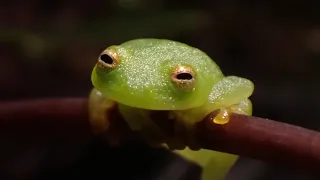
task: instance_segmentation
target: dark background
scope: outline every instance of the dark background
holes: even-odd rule
[[[216,61],[226,75],[236,75],[251,79],[255,84],[255,91],[252,97],[255,116],[266,117],[316,130],[320,128],[319,112],[320,108],[319,103],[320,27],[320,4],[316,0],[294,1],[284,1],[267,0],[263,1],[223,0],[172,1],[168,0],[118,0],[64,1],[13,0],[5,2],[1,0],[0,15],[0,97],[2,101],[26,98],[55,97],[85,97],[91,89],[90,74],[100,52],[109,45],[118,44],[131,39],[144,37],[165,38],[180,41],[203,50]],[[90,138],[71,142],[64,139],[54,138],[41,143],[30,140],[21,142],[2,136],[0,179],[57,179],[63,177],[95,177],[116,179],[125,176],[129,179],[152,177],[156,179],[177,179],[182,176],[191,178],[195,167],[191,167],[177,157],[172,158],[167,152],[129,145],[119,149],[111,149],[98,140]],[[284,179],[312,179],[309,175],[280,165],[268,164],[251,159],[241,158],[228,177],[229,180]]]

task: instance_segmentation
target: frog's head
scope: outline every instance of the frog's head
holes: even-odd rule
[[[220,80],[223,76],[218,66],[203,52],[198,49],[189,46],[185,44],[173,41],[160,39],[141,39],[129,41],[117,46],[110,46],[100,54],[98,61],[92,72],[92,82],[95,88],[99,90],[105,96],[115,101],[125,105],[143,109],[158,110],[179,110],[193,108],[203,105],[207,100],[213,85]]]

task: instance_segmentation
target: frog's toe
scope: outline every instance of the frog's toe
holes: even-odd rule
[[[220,111],[213,120],[214,123],[217,124],[223,125],[224,124],[228,123],[230,119],[230,117],[232,113],[233,112],[231,108],[221,108]]]
[[[89,102],[89,117],[90,123],[92,130],[95,134],[99,134],[103,133],[107,131],[110,125],[108,112],[115,107],[115,102],[104,97],[98,90],[94,89],[93,89],[90,95]]]

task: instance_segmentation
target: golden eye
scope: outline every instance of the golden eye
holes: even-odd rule
[[[98,64],[100,67],[105,68],[112,68],[116,67],[117,63],[118,63],[119,59],[116,53],[112,51],[108,50],[105,50],[99,57]]]
[[[192,88],[195,81],[194,74],[192,68],[185,66],[178,66],[173,72],[171,76],[171,80],[178,88],[183,89],[188,89]]]

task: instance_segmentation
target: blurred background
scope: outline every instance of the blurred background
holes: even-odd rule
[[[294,1],[262,0],[258,1],[222,0],[173,1],[165,0],[116,0],[66,1],[12,0],[1,2],[0,14],[0,97],[2,101],[26,98],[55,97],[86,97],[91,88],[90,74],[100,52],[108,46],[136,38],[164,38],[183,42],[201,49],[214,59],[221,68],[225,75],[238,75],[252,80],[256,87],[252,99],[254,107],[253,115],[278,120],[316,130],[320,128],[319,114],[320,70],[320,4],[316,0]],[[114,176],[130,179],[179,179],[187,177],[191,179],[198,172],[197,167],[187,163],[165,151],[151,150],[147,148],[130,146],[117,149],[111,149],[97,139],[84,139],[71,142],[63,139],[51,139],[39,144],[32,141],[16,142],[12,139],[3,137],[0,158],[1,162],[0,179],[58,179],[62,177],[100,177],[118,179]],[[276,164],[269,164],[251,159],[241,158],[226,179],[230,180],[285,179],[317,179],[311,175]]]

